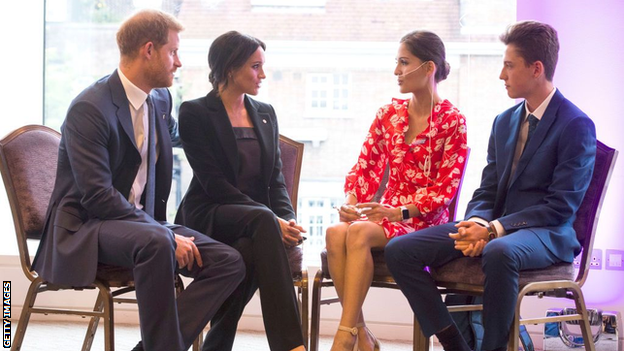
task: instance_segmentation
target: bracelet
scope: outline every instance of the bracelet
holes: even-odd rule
[[[496,239],[498,236],[498,234],[495,226],[493,222],[489,222],[487,227],[488,237],[488,241],[490,241]]]

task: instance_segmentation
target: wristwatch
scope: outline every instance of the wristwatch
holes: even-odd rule
[[[408,220],[410,217],[409,209],[405,206],[400,206],[402,216],[402,220]]]
[[[493,222],[489,222],[487,226],[486,226],[488,234],[488,241],[491,241],[497,238],[497,233],[496,228]]]

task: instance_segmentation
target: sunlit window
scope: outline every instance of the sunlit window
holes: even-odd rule
[[[344,176],[356,160],[366,133],[379,107],[390,102],[393,97],[408,98],[399,94],[394,74],[395,58],[399,39],[411,30],[426,29],[435,32],[444,40],[451,69],[448,79],[439,85],[439,92],[467,116],[469,145],[472,151],[460,202],[460,215],[479,180],[492,118],[512,104],[499,79],[503,48],[497,37],[515,18],[515,0],[433,0],[429,1],[381,0],[311,0],[305,1],[249,0],[47,0],[45,35],[45,124],[59,129],[71,100],[82,90],[97,79],[112,72],[117,67],[118,55],[115,34],[121,21],[138,8],[155,7],[171,13],[187,27],[181,35],[180,57],[183,64],[171,89],[176,109],[182,101],[206,95],[211,87],[208,81],[207,53],[212,40],[226,31],[235,30],[258,37],[266,43],[266,80],[257,98],[273,105],[277,113],[282,134],[306,144],[299,194],[298,221],[308,229],[309,237],[305,244],[305,255],[309,266],[317,263],[327,226],[339,220],[334,207],[342,204]],[[182,151],[175,152],[174,184],[169,203],[169,214],[172,219],[192,174]]]

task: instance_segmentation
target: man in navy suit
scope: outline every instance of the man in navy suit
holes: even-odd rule
[[[556,31],[547,24],[528,21],[511,25],[501,39],[506,46],[503,67],[500,75],[511,98],[524,98],[522,102],[497,116],[493,124],[488,146],[487,165],[483,171],[481,183],[467,207],[466,220],[421,230],[392,240],[385,249],[388,266],[409,302],[426,336],[436,335],[445,350],[470,350],[457,329],[429,273],[423,269],[427,266],[437,267],[461,256],[482,256],[482,268],[485,276],[483,320],[485,331],[482,346],[484,350],[505,350],[514,314],[514,307],[518,292],[518,274],[522,270],[543,268],[559,262],[571,262],[581,249],[572,226],[576,212],[589,185],[594,166],[596,142],[594,125],[587,115],[565,98],[553,85],[553,77],[558,56],[559,45]]]
[[[122,24],[116,36],[121,55],[118,69],[87,88],[72,101],[63,124],[55,185],[48,209],[47,220],[34,265],[36,271],[48,282],[73,286],[88,286],[95,280],[98,263],[127,267],[133,270],[139,313],[142,341],[134,350],[165,351],[181,351],[187,349],[224,301],[243,279],[245,267],[237,251],[193,230],[166,223],[166,202],[170,191],[172,175],[172,145],[179,144],[176,120],[171,117],[172,99],[167,87],[172,85],[174,73],[181,65],[178,55],[179,33],[184,27],[173,17],[160,11],[146,10],[137,13]],[[176,301],[174,279],[176,272],[195,278]]]

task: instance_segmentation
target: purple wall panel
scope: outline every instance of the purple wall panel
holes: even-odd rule
[[[563,94],[588,114],[596,124],[598,139],[621,152],[602,210],[595,247],[603,250],[624,248],[624,234],[621,220],[624,207],[622,200],[624,193],[624,44],[624,1],[613,0],[588,1],[584,0],[518,0],[517,9],[517,20],[536,20],[548,23],[557,29],[561,47],[558,64],[554,79],[555,84]],[[588,303],[602,306],[612,305],[624,306],[624,272],[607,270],[592,271],[584,289]]]

